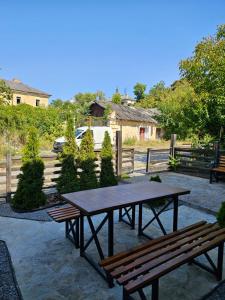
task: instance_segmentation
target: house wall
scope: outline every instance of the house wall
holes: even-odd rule
[[[150,123],[134,121],[118,120],[111,118],[111,119],[109,124],[112,129],[114,135],[117,130],[123,131],[122,132],[122,140],[124,141],[129,138],[135,138],[140,141],[140,129],[141,127],[145,128],[145,134],[144,139],[147,140],[155,140],[157,139],[156,134],[156,128],[157,128],[154,123]]]
[[[28,105],[36,106],[36,99],[40,100],[40,105],[41,107],[45,107],[48,106],[48,97],[46,96],[40,95],[28,94],[20,92],[13,92],[13,105],[17,105],[17,97],[20,97],[21,99],[21,103],[30,104]]]
[[[144,139],[147,140],[155,140],[159,137],[159,133],[157,137],[156,130],[157,127],[155,123],[146,122],[142,122],[129,120],[120,120],[116,119],[116,115],[115,111],[112,111],[112,112],[109,119],[109,125],[112,129],[114,137],[116,133],[116,131],[122,131],[122,139],[124,142],[127,138],[131,138],[135,137],[138,140],[140,140],[140,129],[141,127],[145,128],[145,134]],[[102,117],[104,114],[104,108],[98,105],[95,104],[91,106],[91,115],[97,117]]]

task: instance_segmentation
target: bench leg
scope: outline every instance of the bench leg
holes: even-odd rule
[[[221,243],[218,247],[218,253],[217,268],[217,279],[218,281],[222,280],[223,267],[223,263],[224,247],[224,243]]]
[[[156,279],[152,284],[152,300],[158,300],[159,298],[159,279]]]
[[[124,287],[123,289],[123,300],[129,300],[130,298],[129,294],[128,293],[125,289]]]
[[[69,220],[65,221],[65,235],[69,240],[73,242],[76,248],[79,248],[80,244],[79,246],[79,218],[74,220]]]
[[[213,180],[213,171],[210,171],[210,184],[212,184]]]

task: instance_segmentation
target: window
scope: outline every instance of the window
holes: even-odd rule
[[[21,97],[16,97],[16,103],[19,104],[21,103]]]
[[[40,100],[38,99],[36,99],[36,106],[40,106]]]

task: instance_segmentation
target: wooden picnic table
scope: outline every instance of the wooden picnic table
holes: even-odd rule
[[[155,219],[158,223],[164,235],[167,233],[160,220],[159,215],[166,210],[169,205],[173,202],[173,231],[177,231],[178,215],[178,197],[190,193],[190,191],[186,189],[174,187],[161,183],[155,182],[140,182],[142,183],[128,184],[115,186],[88,190],[73,193],[63,194],[62,197],[68,202],[80,210],[80,255],[86,259],[106,280],[105,273],[102,272],[99,267],[98,262],[94,261],[87,253],[87,249],[90,245],[92,241],[94,241],[101,261],[105,258],[100,242],[98,238],[98,234],[106,222],[108,223],[108,256],[112,256],[114,253],[114,210],[122,209],[130,206],[134,207],[137,205],[139,206],[138,229],[138,234],[151,238],[143,232]],[[142,213],[142,207],[145,202],[149,204],[154,216],[148,223],[143,226]],[[150,204],[157,199],[164,199],[167,198],[168,200],[167,204],[157,212]],[[84,218],[86,217],[89,224],[92,235],[85,245],[84,236]],[[106,213],[106,215],[96,229],[92,220],[92,216],[102,213]]]

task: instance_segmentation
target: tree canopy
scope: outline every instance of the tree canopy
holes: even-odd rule
[[[180,62],[180,69],[182,77],[187,79],[188,81],[194,89],[198,97],[205,109],[206,129],[209,133],[218,136],[221,128],[225,126],[225,24],[220,26],[219,26],[215,35],[205,38],[199,43],[196,45],[193,56]]]
[[[136,100],[139,101],[145,97],[145,92],[147,85],[142,83],[137,82],[134,87],[134,92],[133,90],[135,97],[136,95]]]
[[[6,84],[3,80],[0,80],[0,104],[9,104],[13,97],[12,91]]]

